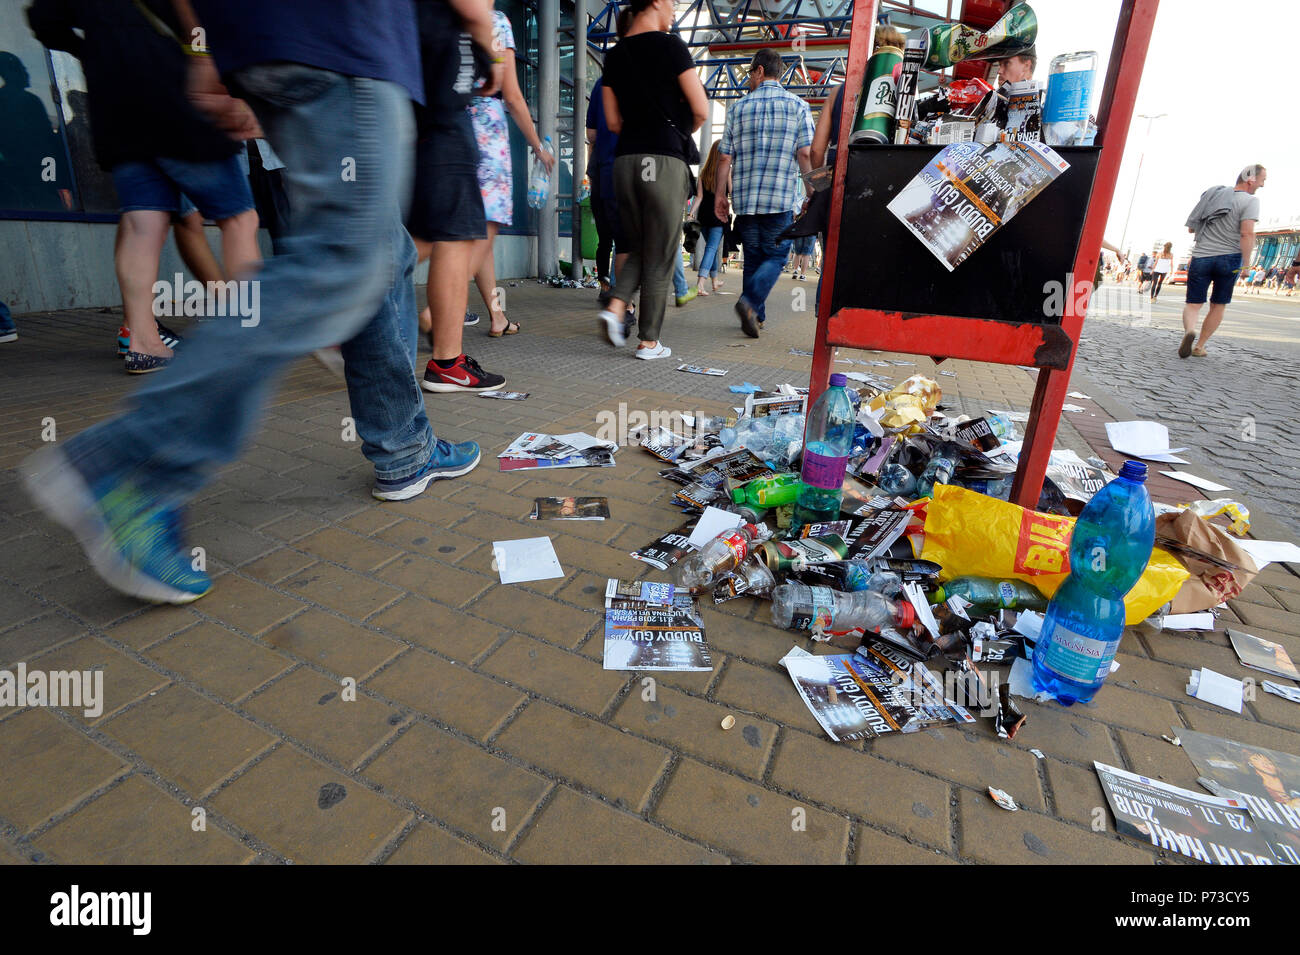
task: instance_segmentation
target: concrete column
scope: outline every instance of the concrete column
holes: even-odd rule
[[[582,219],[580,205],[586,162],[585,120],[587,104],[586,76],[587,56],[587,29],[588,21],[586,0],[574,0],[573,107],[573,131],[572,222],[571,277],[576,280],[582,280]]]
[[[557,119],[559,103],[559,62],[558,39],[559,0],[539,0],[539,135],[544,139],[549,135],[558,156],[558,144]],[[539,277],[558,273],[558,207],[556,191],[553,185],[547,200],[539,214],[537,248]],[[553,181],[558,184],[558,168]]]

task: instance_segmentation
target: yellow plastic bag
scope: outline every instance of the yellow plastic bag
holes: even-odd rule
[[[922,558],[942,565],[941,581],[960,576],[975,576],[999,579],[1020,579],[1032,584],[1049,598],[1069,574],[1069,544],[1075,518],[1039,513],[959,487],[937,484],[927,512]],[[1139,581],[1125,598],[1127,624],[1133,625],[1146,618],[1174,597],[1189,574],[1182,564],[1165,550],[1157,547]]]

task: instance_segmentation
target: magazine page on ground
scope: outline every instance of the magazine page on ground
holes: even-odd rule
[[[1300,865],[1300,757],[1184,729],[1175,729],[1184,750],[1202,777],[1201,782],[1218,795],[1240,798],[1258,822],[1260,832],[1268,842],[1278,864]]]
[[[1272,865],[1272,855],[1251,814],[1241,799],[1210,796],[1173,786],[1094,761],[1095,768],[1113,813],[1120,833],[1205,863],[1224,865]]]

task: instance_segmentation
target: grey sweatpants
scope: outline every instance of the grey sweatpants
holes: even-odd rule
[[[627,261],[618,268],[613,296],[625,302],[630,302],[640,287],[639,334],[641,341],[657,341],[663,321],[677,252],[681,239],[684,210],[688,187],[688,168],[681,159],[656,154],[631,154],[617,157],[614,166],[614,183],[622,232],[627,240]]]

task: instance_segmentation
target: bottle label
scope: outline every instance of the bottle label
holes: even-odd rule
[[[1094,71],[1087,70],[1054,73],[1049,76],[1046,103],[1043,114],[1043,121],[1049,123],[1077,121],[1087,119],[1090,94],[1093,83]]]
[[[742,563],[747,555],[748,547],[748,537],[739,531],[735,531],[719,538],[722,542],[731,552],[737,564]]]
[[[825,456],[806,450],[803,455],[802,480],[807,485],[826,490],[840,491],[843,485],[847,464],[847,456]]]
[[[792,615],[791,628],[801,630],[811,630],[821,633],[830,627],[834,604],[834,590],[828,587],[812,586],[809,605],[797,607]]]
[[[997,584],[997,593],[999,602],[1003,608],[1013,608],[1015,603],[1015,589],[1008,581],[1002,581]]]
[[[1100,640],[1074,632],[1058,623],[1049,633],[1045,631],[1040,638],[1040,645],[1043,652],[1040,661],[1046,668],[1059,676],[1077,683],[1089,685],[1098,684],[1109,674],[1111,662],[1117,650],[1120,640],[1118,636],[1112,641]]]

